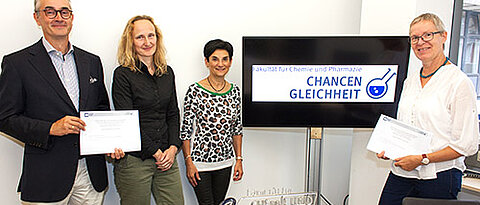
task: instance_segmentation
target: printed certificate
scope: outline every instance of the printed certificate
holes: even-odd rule
[[[368,150],[378,153],[385,151],[385,156],[393,160],[397,158],[409,155],[416,155],[430,153],[430,144],[432,136],[431,133],[412,126],[405,123],[384,115],[381,115],[372,134],[367,147]]]
[[[141,143],[138,110],[123,110],[121,111],[84,111],[80,112],[80,117],[86,124],[85,131],[80,131],[80,154],[83,155],[113,153],[115,148],[121,148],[124,152],[137,151],[141,150]]]

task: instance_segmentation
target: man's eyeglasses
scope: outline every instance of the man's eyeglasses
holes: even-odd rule
[[[58,12],[59,14],[60,12],[60,16],[64,19],[69,19],[72,15],[72,10],[71,10],[67,8],[63,8],[59,10],[55,10],[55,9],[51,7],[47,7],[44,9],[40,11],[43,11],[45,14],[45,16],[51,19],[57,18],[56,17]],[[38,10],[37,12],[39,12]]]
[[[409,43],[411,44],[415,44],[419,42],[419,39],[421,39],[425,42],[430,41],[433,39],[435,34],[443,33],[440,31],[436,31],[438,32],[433,32],[425,33],[421,36],[410,36],[409,39]]]

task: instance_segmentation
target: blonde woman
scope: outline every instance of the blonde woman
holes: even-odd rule
[[[179,171],[176,159],[176,153],[181,144],[179,136],[179,109],[178,109],[173,70],[166,63],[165,56],[166,52],[162,40],[162,34],[150,16],[135,16],[129,20],[122,35],[118,51],[118,61],[120,66],[115,69],[112,88],[112,96],[115,110],[139,110],[139,115],[142,146],[141,151],[126,153],[125,158],[118,160],[114,163],[114,174],[116,186],[121,199],[121,204],[149,204],[152,193],[157,204],[183,204],[183,194]]]
[[[433,198],[444,199],[456,199],[461,187],[462,173],[465,169],[464,158],[477,152],[479,135],[476,105],[476,94],[472,83],[466,75],[444,55],[444,45],[448,36],[443,23],[439,17],[430,13],[426,13],[415,18],[410,25],[410,44],[415,55],[423,63],[418,75],[412,75],[405,80],[400,100],[397,117],[401,121],[431,132],[433,136],[430,145],[431,152],[418,155],[411,155],[393,159],[391,171],[385,184],[379,203],[381,205],[400,205],[405,197]],[[383,152],[376,155],[380,158],[386,159]]]

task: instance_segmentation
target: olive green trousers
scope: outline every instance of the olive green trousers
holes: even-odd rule
[[[152,193],[157,205],[184,205],[184,200],[182,186],[178,165],[175,158],[174,163],[170,169],[166,171],[162,171],[158,169],[153,158],[144,160],[131,155],[126,155],[125,157],[114,162],[114,179],[116,187],[120,197],[120,201],[122,205],[150,205],[151,195]]]

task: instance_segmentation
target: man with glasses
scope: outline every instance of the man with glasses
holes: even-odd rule
[[[2,62],[2,72],[0,76],[0,130],[25,143],[23,168],[18,190],[23,204],[101,204],[107,183],[105,156],[101,155],[79,156],[79,136],[80,130],[85,130],[86,125],[79,117],[79,110],[109,110],[109,102],[104,83],[103,70],[99,57],[74,46],[69,42],[69,35],[74,17],[69,0],[34,0],[35,10],[33,15],[36,22],[43,32],[43,38],[31,46],[17,52],[5,56]]]

